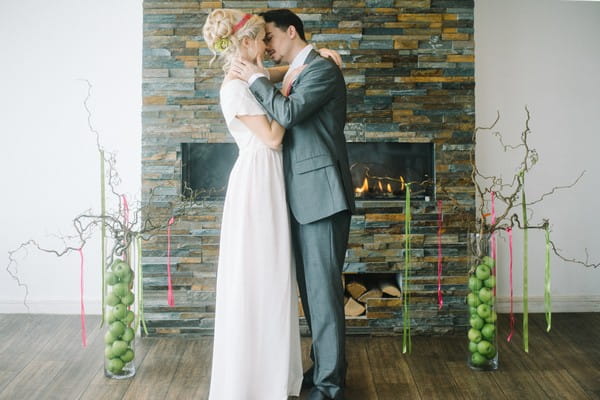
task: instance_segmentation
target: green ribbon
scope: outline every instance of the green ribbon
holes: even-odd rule
[[[551,307],[551,281],[550,258],[550,238],[549,225],[546,221],[545,228],[546,247],[545,258],[545,291],[544,295],[545,303],[545,312],[547,327],[547,332],[550,332],[551,328],[551,313],[552,315]]]
[[[137,282],[138,304],[138,311],[137,320],[135,326],[135,331],[139,330],[140,320],[144,330],[144,333],[148,336],[147,328],[144,316],[143,293],[143,288],[142,265],[142,257],[141,236],[137,235],[135,239],[136,246],[137,252],[137,260],[136,264],[137,274]]]
[[[524,186],[525,179],[523,170],[519,176],[520,177],[522,201],[523,232],[524,238],[523,261],[523,341],[524,351],[528,353],[529,350],[528,345],[528,274],[528,222],[526,206],[526,198]]]
[[[408,352],[410,355],[412,347],[410,331],[410,321],[409,304],[410,294],[408,288],[410,264],[411,241],[410,232],[411,215],[410,200],[410,184],[405,185],[406,190],[405,213],[405,254],[404,279],[402,287],[403,295],[403,354]]]
[[[106,225],[105,218],[106,214],[105,191],[105,168],[104,151],[100,149],[100,175],[101,209],[101,268],[102,272],[101,277],[101,291],[102,289],[101,301],[101,328],[105,321],[105,311],[106,305],[105,300],[106,284],[105,280],[106,264],[105,246],[106,236]]]

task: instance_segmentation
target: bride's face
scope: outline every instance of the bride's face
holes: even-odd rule
[[[241,56],[249,61],[254,62],[259,54],[264,56],[266,48],[264,41],[265,36],[265,32],[264,27],[257,35],[255,39],[248,38],[248,40],[244,42],[245,51],[243,52],[246,53]]]

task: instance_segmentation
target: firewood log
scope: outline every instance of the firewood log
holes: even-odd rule
[[[362,315],[365,311],[365,307],[351,297],[350,297],[347,302],[344,309],[345,309],[345,315],[348,316],[353,317]]]
[[[393,297],[401,297],[401,292],[399,288],[391,281],[382,281],[380,282],[379,283],[379,287],[383,293]]]

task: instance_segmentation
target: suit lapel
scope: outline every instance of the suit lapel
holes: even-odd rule
[[[301,72],[295,77],[293,79],[289,84],[289,87],[284,87],[284,93],[286,96],[290,94],[293,90],[294,86],[294,84],[297,80],[302,74],[306,66],[308,66],[318,55],[318,54],[314,49],[312,50],[311,50],[307,56],[304,61],[304,68],[302,68]]]

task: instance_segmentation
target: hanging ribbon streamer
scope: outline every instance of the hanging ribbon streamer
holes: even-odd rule
[[[406,191],[405,210],[405,264],[404,268],[403,295],[403,354],[407,353],[411,354],[411,344],[410,325],[409,302],[410,297],[409,290],[409,278],[410,260],[411,244],[410,227],[411,219],[410,196],[410,184],[405,184]]]
[[[515,320],[513,308],[513,247],[513,239],[512,228],[508,226],[507,230],[509,241],[509,275],[510,297],[510,305],[509,324],[510,330],[509,334],[507,338],[507,342],[510,342],[514,334]]]
[[[442,201],[438,200],[437,204],[438,210],[438,238],[437,236],[438,244],[438,309],[441,310],[443,306],[443,295],[441,287],[442,270],[443,266],[442,261],[442,226],[443,220],[442,205]]]
[[[144,331],[147,337],[148,333],[144,315],[143,294],[143,288],[142,259],[141,236],[136,236],[135,240],[137,252],[137,263],[136,261],[137,269],[137,281],[138,303],[138,311],[137,320],[135,326],[135,330],[137,333],[140,323],[143,327]]]
[[[524,186],[524,171],[521,171],[519,176],[520,178],[522,201],[523,233],[524,237],[523,260],[523,341],[524,351],[528,353],[528,280],[528,222],[526,206],[526,198]]]
[[[168,305],[172,307],[174,306],[174,299],[172,287],[171,270],[171,226],[174,222],[174,217],[171,217],[168,222],[167,231],[167,277],[168,293],[167,295]]]
[[[549,225],[546,221],[545,226],[546,250],[545,256],[546,260],[545,265],[545,291],[544,295],[545,301],[545,312],[547,327],[547,332],[550,332],[551,328],[551,282],[550,259],[550,238]]]
[[[87,338],[85,318],[84,293],[84,258],[82,248],[79,248],[78,250],[80,257],[80,311],[81,329],[82,343],[83,347],[87,347]]]
[[[105,310],[106,306],[105,301],[105,291],[106,285],[105,281],[106,263],[105,245],[106,241],[106,223],[105,218],[106,214],[105,191],[105,175],[104,152],[100,150],[100,181],[101,189],[100,187],[101,197],[101,263],[100,263],[102,272],[101,275],[101,314],[101,327],[103,326],[105,319]]]

